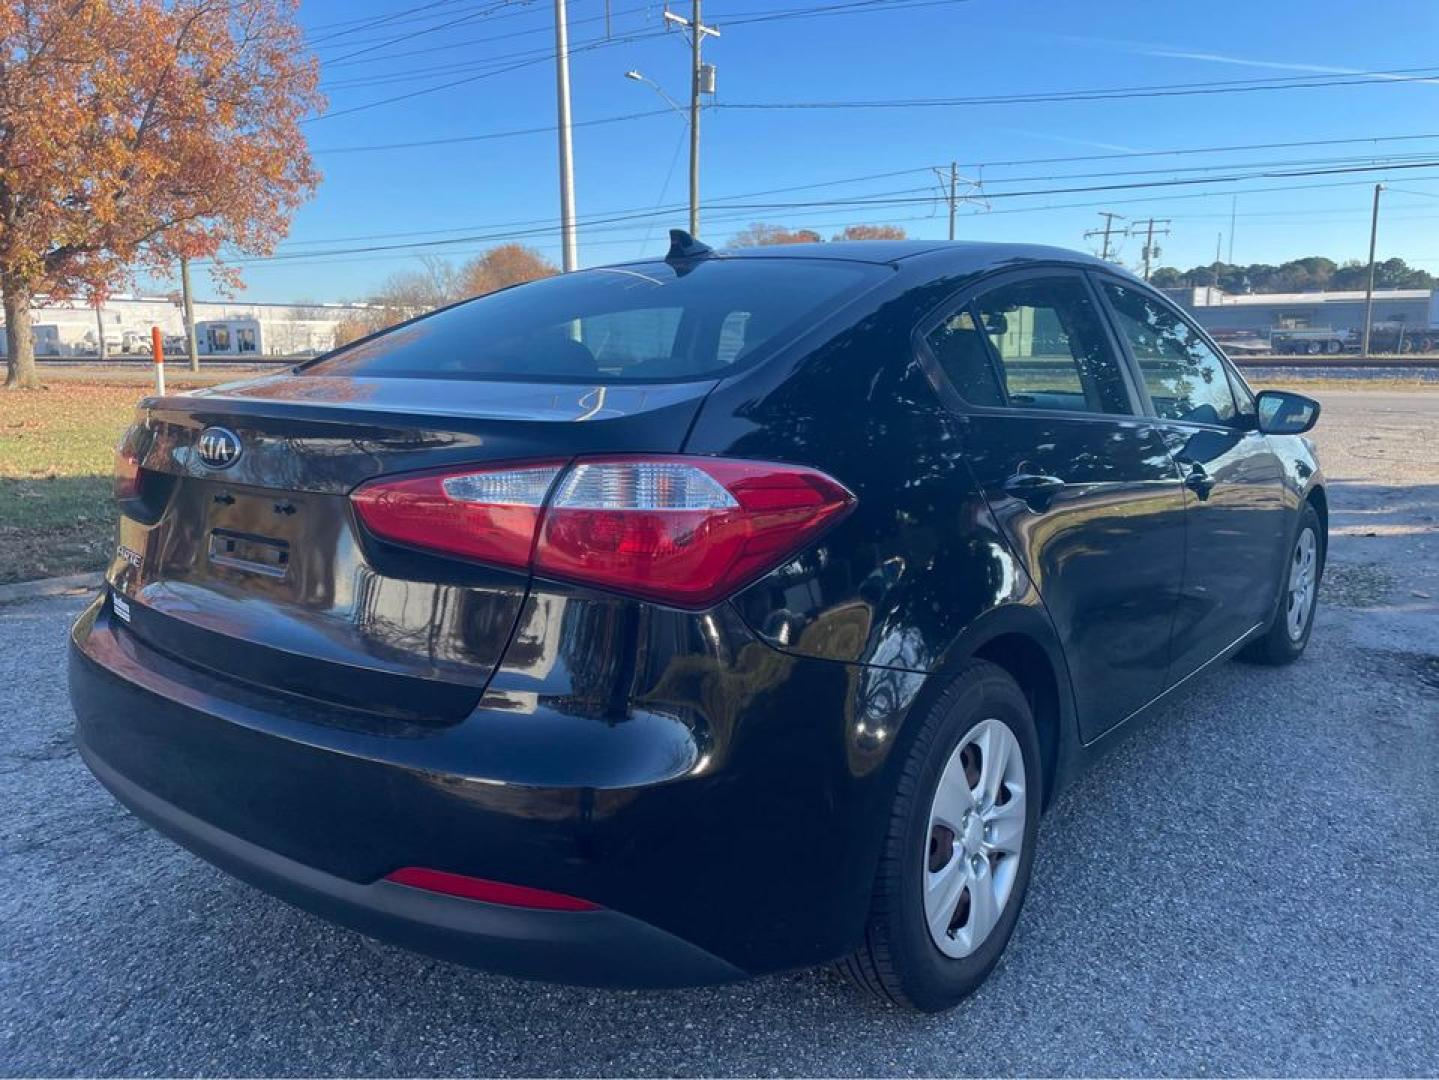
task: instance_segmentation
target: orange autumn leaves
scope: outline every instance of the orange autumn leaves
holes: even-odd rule
[[[292,213],[318,184],[300,121],[321,108],[317,66],[294,19],[294,0],[30,0],[0,6],[0,280],[9,324],[35,296],[96,298],[117,289],[143,270],[168,271],[179,257],[214,257],[224,248],[267,255],[285,235]],[[235,282],[234,268],[221,268],[222,280]],[[17,377],[13,346],[10,379]]]

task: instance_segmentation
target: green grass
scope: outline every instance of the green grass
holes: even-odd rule
[[[100,569],[107,563],[112,551],[115,510],[111,495],[114,447],[148,388],[143,384],[116,385],[66,380],[39,391],[0,391],[0,584]]]

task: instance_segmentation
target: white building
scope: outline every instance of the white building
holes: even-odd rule
[[[98,311],[81,300],[44,304],[31,310],[31,321],[36,330],[36,353],[41,356],[95,356],[102,328],[108,355],[149,354],[150,330],[157,325],[167,339],[184,336],[183,313],[180,304],[166,297],[143,297],[123,295],[108,299]],[[254,341],[254,349],[227,348],[218,352],[253,355],[289,356],[319,353],[334,347],[335,329],[342,320],[364,314],[364,305],[324,304],[301,305],[197,300],[193,305],[200,354],[209,353],[207,325],[234,327],[228,335],[229,341]],[[242,327],[252,331],[243,335],[233,332]],[[0,333],[0,354],[4,353],[4,336]],[[215,333],[218,341],[227,335]]]

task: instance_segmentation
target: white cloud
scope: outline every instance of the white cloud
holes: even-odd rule
[[[1112,39],[1075,36],[1067,36],[1062,39],[1074,43],[1100,47],[1135,55],[1195,61],[1279,71],[1290,71],[1314,74],[1350,75],[1378,81],[1402,81],[1439,85],[1439,79],[1415,79],[1411,76],[1399,74],[1367,71],[1350,67],[1269,60],[1218,53],[1182,49],[1168,45]]]

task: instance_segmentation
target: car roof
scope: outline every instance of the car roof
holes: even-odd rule
[[[806,259],[851,261],[892,265],[923,255],[933,255],[943,258],[948,271],[964,273],[996,269],[1025,262],[1061,262],[1086,265],[1116,270],[1120,268],[1086,253],[1045,245],[994,242],[913,240],[866,240],[822,243],[783,244],[716,249],[715,256],[727,259]],[[634,261],[653,263],[660,258]]]

